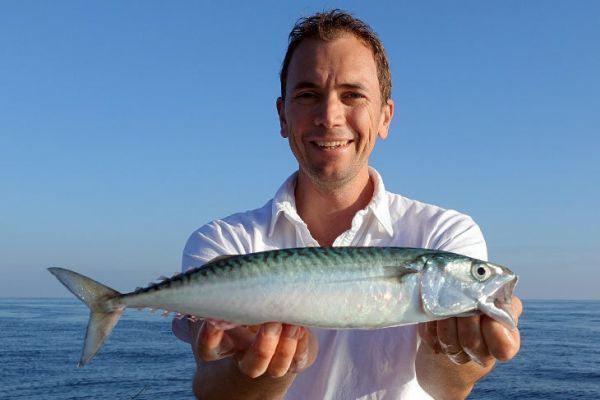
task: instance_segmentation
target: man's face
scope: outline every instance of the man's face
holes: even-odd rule
[[[393,111],[393,104],[391,100],[382,105],[376,66],[371,50],[352,35],[347,34],[328,42],[315,39],[304,40],[294,51],[288,70],[285,103],[279,98],[277,104],[281,126],[281,135],[289,140],[290,146],[299,163],[301,173],[305,173],[313,182],[325,187],[337,187],[351,181],[360,173],[367,173],[368,159],[374,147],[377,137],[386,138]]]

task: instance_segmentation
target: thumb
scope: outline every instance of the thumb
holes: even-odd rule
[[[172,324],[171,328],[173,333],[178,339],[188,343],[192,343],[192,335],[190,329],[189,324],[187,319],[181,319],[175,318],[172,320]]]

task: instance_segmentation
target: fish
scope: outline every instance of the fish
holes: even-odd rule
[[[78,367],[84,367],[97,354],[126,308],[143,308],[158,309],[235,326],[276,322],[330,329],[374,329],[405,325],[475,314],[486,314],[512,330],[517,327],[510,311],[510,302],[518,277],[506,267],[454,253],[431,249],[396,247],[307,247],[281,249],[237,255],[220,256],[203,265],[124,294],[71,270],[55,267],[47,268],[60,282],[91,310]]]

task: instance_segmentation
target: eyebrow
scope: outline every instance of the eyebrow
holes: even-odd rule
[[[354,89],[363,91],[367,91],[367,87],[362,84],[357,82],[358,83],[354,83],[350,82],[351,83],[345,83],[341,85],[339,85],[343,88],[350,89]]]
[[[293,88],[294,91],[302,89],[311,89],[316,88],[319,86],[314,83],[309,81],[301,81],[297,83]]]
[[[312,89],[319,88],[319,86],[313,82],[307,81],[300,81],[295,85],[293,89],[294,91],[302,89]],[[367,88],[363,84],[356,82],[347,82],[349,83],[344,83],[340,85],[341,88],[348,89],[352,89],[364,91],[367,91]]]

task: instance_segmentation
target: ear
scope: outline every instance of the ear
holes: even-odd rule
[[[378,131],[378,136],[382,139],[388,138],[387,137],[390,125],[394,112],[394,104],[393,100],[389,99],[386,104],[382,106],[381,114],[381,118]]]
[[[284,138],[288,138],[287,123],[285,117],[285,104],[282,98],[278,97],[276,101],[276,106],[280,124],[280,135]]]

